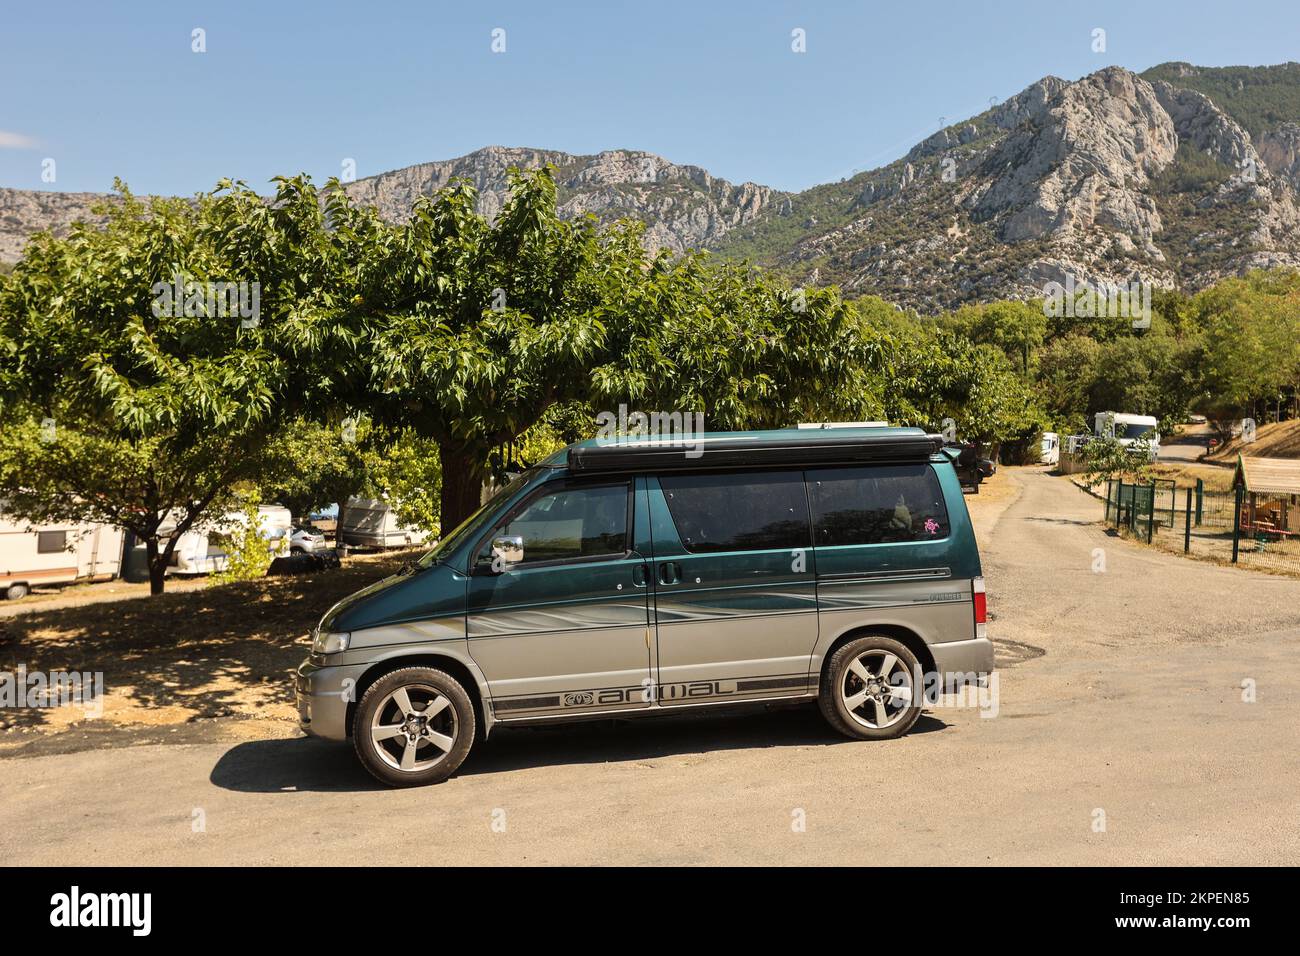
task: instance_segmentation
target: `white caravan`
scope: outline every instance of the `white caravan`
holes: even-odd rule
[[[15,600],[26,596],[33,586],[66,583],[82,580],[107,580],[117,576],[121,569],[124,535],[120,528],[96,523],[56,523],[36,525],[0,515],[0,594]]]
[[[232,511],[219,518],[200,523],[199,529],[193,528],[181,535],[172,554],[166,573],[180,575],[194,575],[218,572],[226,569],[228,558],[223,539],[244,525],[246,519],[241,511]],[[291,534],[292,524],[290,512],[283,505],[259,505],[259,529],[262,536],[288,554],[287,536]],[[174,530],[177,516],[173,512],[159,529],[165,538]]]
[[[370,548],[396,548],[422,544],[428,538],[425,530],[402,524],[395,510],[386,500],[353,497],[347,500],[340,514],[336,537],[340,543],[355,547]]]
[[[1157,428],[1158,420],[1152,416],[1105,411],[1097,413],[1095,417],[1095,434],[1099,437],[1113,437],[1126,447],[1132,447],[1139,439],[1145,439],[1149,446],[1149,459],[1154,462],[1158,455],[1160,438]]]

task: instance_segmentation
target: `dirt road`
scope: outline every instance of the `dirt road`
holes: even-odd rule
[[[1007,470],[1021,493],[976,514],[1002,671],[996,717],[970,707],[934,709],[905,739],[884,743],[840,741],[808,710],[747,717],[678,719],[495,734],[446,785],[414,791],[386,791],[373,786],[346,748],[297,739],[111,749],[0,760],[0,826],[22,863],[645,863],[1275,864],[1300,862],[1300,754],[1300,582],[1184,560],[1117,541],[1096,524],[1101,505],[1067,483],[1032,470]]]

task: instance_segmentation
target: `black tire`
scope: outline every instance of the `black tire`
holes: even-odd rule
[[[28,595],[30,591],[29,587],[26,583],[16,582],[7,586],[5,593],[6,600],[20,600]]]
[[[848,642],[836,650],[827,663],[819,691],[819,707],[827,722],[835,729],[846,736],[858,739],[880,740],[896,738],[908,732],[919,717],[923,708],[924,676],[915,655],[900,641],[881,635],[867,635]],[[898,707],[902,715],[883,727],[869,727],[861,720],[866,714],[853,715],[846,705],[841,690],[850,678],[850,665],[871,650],[894,656],[898,662],[890,671],[896,675],[899,668],[905,668],[912,686],[910,706]],[[882,665],[888,658],[880,657]]]
[[[474,708],[466,690],[455,678],[435,668],[419,666],[402,668],[385,675],[368,688],[356,709],[353,722],[353,742],[358,757],[369,772],[384,784],[396,787],[421,786],[443,782],[457,770],[471,749],[477,729]],[[436,757],[438,746],[420,732],[415,739],[416,762],[434,760],[427,766],[404,770],[398,765],[411,739],[409,733],[401,733],[382,743],[372,739],[372,728],[379,710],[380,726],[390,728],[407,722],[397,718],[402,706],[391,697],[400,690],[405,690],[412,707],[408,715],[418,719],[422,710],[445,698],[447,703],[430,722],[430,730],[442,737],[451,737],[452,743],[440,758]],[[421,752],[430,756],[421,758]]]

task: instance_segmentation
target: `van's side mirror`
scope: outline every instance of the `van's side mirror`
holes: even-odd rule
[[[524,554],[523,537],[519,535],[498,535],[492,539],[492,567],[494,571],[502,571],[510,566],[523,562]]]

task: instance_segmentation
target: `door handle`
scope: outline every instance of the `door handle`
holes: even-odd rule
[[[659,584],[670,585],[677,583],[681,580],[681,565],[677,562],[663,562],[659,564],[658,575]]]
[[[646,587],[648,579],[647,565],[643,564],[633,566],[632,572],[633,584],[637,587]]]

